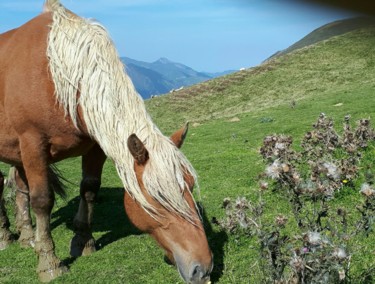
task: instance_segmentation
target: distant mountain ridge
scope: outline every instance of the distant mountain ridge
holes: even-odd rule
[[[180,89],[178,88],[189,86],[220,76],[234,72],[234,70],[225,71],[220,73],[210,73],[198,72],[187,66],[180,63],[173,62],[168,59],[163,57],[151,63],[136,60],[126,57],[122,57],[121,59],[124,64],[127,72],[132,80],[135,87],[144,99],[149,98],[154,95],[164,94],[169,92],[174,89]]]

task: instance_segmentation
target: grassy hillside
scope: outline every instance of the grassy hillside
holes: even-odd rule
[[[270,57],[276,57],[284,55],[293,51],[299,49],[306,47],[331,38],[340,35],[363,28],[375,27],[375,19],[371,17],[356,17],[358,18],[353,18],[335,21],[327,24],[313,31],[300,40],[284,50],[278,52]]]
[[[294,102],[298,105],[301,101],[314,98],[319,99],[332,95],[339,100],[340,96],[346,93],[351,93],[363,89],[370,89],[374,87],[375,79],[375,28],[369,28],[345,34],[272,60],[262,65],[190,87],[181,91],[156,98],[148,101],[147,105],[155,120],[164,126],[176,126],[187,120],[194,122],[202,122],[221,117],[232,117],[242,113],[255,112],[279,105],[289,105]]]
[[[263,65],[194,86],[184,90],[147,101],[147,106],[154,119],[167,135],[180,126],[187,120],[193,122],[183,150],[200,175],[201,201],[205,209],[203,214],[208,238],[215,257],[215,266],[212,275],[212,283],[261,283],[261,270],[256,240],[242,236],[234,236],[221,231],[209,221],[214,217],[223,218],[225,213],[221,206],[225,196],[235,200],[237,196],[244,196],[251,200],[257,199],[258,176],[265,168],[258,151],[265,136],[274,133],[282,133],[294,136],[296,145],[322,111],[334,119],[339,129],[344,115],[351,114],[353,122],[361,118],[373,118],[375,114],[375,29],[364,29],[357,32],[345,34],[275,59]],[[67,201],[57,199],[53,213],[52,227],[58,256],[70,266],[70,272],[53,283],[182,283],[177,271],[163,262],[163,253],[149,236],[140,233],[130,225],[125,216],[122,203],[122,187],[111,162],[107,162],[104,170],[102,188],[96,208],[93,227],[99,250],[91,256],[72,259],[69,255],[69,241],[73,235],[71,231],[73,217],[78,207],[78,187],[80,176],[80,159],[71,159],[60,163],[59,167],[70,181]],[[20,249],[17,243],[0,252],[0,283],[37,283],[35,270],[36,262],[35,253],[30,249]],[[355,245],[357,250],[352,259],[353,275],[358,274],[361,269],[374,265],[375,237],[373,232],[368,239],[362,238]],[[279,212],[292,217],[286,195],[267,192],[265,198],[267,214],[271,220]],[[334,201],[335,206],[348,207],[351,219],[358,215],[354,207],[360,199],[357,189],[346,187]],[[375,146],[371,145],[361,166],[372,165],[375,154]],[[7,208],[13,221],[12,206]],[[6,172],[7,166],[1,164],[0,169]]]

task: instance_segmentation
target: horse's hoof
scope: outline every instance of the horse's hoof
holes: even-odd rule
[[[26,248],[32,247],[33,249],[35,246],[34,235],[32,230],[23,230],[22,232],[21,230],[20,238],[19,236],[18,241],[21,247]]]
[[[92,238],[87,240],[87,238],[83,238],[79,235],[75,235],[71,241],[70,250],[70,255],[73,257],[85,256],[90,255],[96,251],[95,244],[95,240]]]
[[[66,266],[62,265],[61,265],[57,268],[45,271],[42,271],[38,273],[39,279],[42,282],[49,282],[62,275],[68,272],[68,268]]]
[[[96,252],[95,244],[93,245],[86,245],[83,250],[82,252],[82,256],[86,256],[90,255],[95,252]]]
[[[33,238],[29,239],[24,239],[18,240],[20,247],[25,248],[34,248],[35,246],[35,242]]]

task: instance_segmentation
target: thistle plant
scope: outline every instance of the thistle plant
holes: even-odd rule
[[[360,231],[364,231],[367,236],[374,231],[375,217],[375,195],[374,180],[374,176],[370,170],[371,169],[367,169],[365,176],[366,182],[362,184],[361,188],[359,192],[363,196],[364,200],[361,204],[357,205],[356,208],[361,214],[361,218],[357,225],[357,229]]]
[[[313,129],[305,134],[302,140],[300,153],[292,149],[293,138],[285,135],[270,135],[265,138],[259,152],[266,164],[265,172],[261,174],[259,197],[257,202],[251,202],[243,197],[238,197],[234,203],[229,199],[225,199],[223,205],[226,211],[226,218],[216,222],[219,226],[233,234],[243,233],[248,236],[257,238],[262,259],[266,259],[263,271],[265,271],[264,280],[271,283],[347,283],[351,282],[350,267],[354,248],[349,245],[351,239],[362,233],[367,236],[372,232],[375,219],[375,200],[374,175],[371,168],[366,168],[365,181],[359,190],[363,200],[355,207],[361,217],[353,226],[346,208],[335,208],[332,203],[335,196],[343,187],[354,188],[356,179],[362,174],[360,164],[364,150],[373,142],[375,135],[368,119],[361,119],[354,130],[350,125],[350,115],[344,118],[342,135],[337,134],[332,120],[321,114],[313,125]],[[270,188],[275,194],[280,193],[287,197],[293,213],[294,221],[281,214],[276,215],[273,223],[265,222],[264,213],[267,207],[263,196]],[[293,232],[284,229],[292,222],[298,226]],[[370,274],[366,274],[367,280],[372,281]]]

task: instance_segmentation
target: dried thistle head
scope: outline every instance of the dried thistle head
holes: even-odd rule
[[[362,184],[360,191],[361,194],[369,198],[370,197],[374,197],[375,195],[375,191],[372,187],[372,186],[367,183],[363,183],[365,184]]]
[[[345,280],[346,276],[345,270],[343,269],[341,269],[338,271],[339,275],[339,280],[341,281]]]
[[[307,244],[314,246],[318,246],[323,243],[323,240],[321,234],[318,232],[313,231],[309,231],[306,235],[305,233],[304,239]]]
[[[278,215],[277,217],[276,215],[275,221],[276,225],[280,227],[284,227],[286,224],[288,220],[288,218],[286,216],[282,215]]]
[[[235,204],[235,208],[240,209],[247,209],[251,207],[249,201],[245,198],[247,197],[238,197],[236,200]]]
[[[263,146],[260,148],[260,152],[264,160],[267,160],[272,162],[277,159],[284,161],[288,161],[292,158],[294,158],[295,152],[290,149],[293,141],[290,136],[278,135],[270,135],[265,137],[263,141]]]
[[[281,162],[280,164],[279,160],[275,160],[271,165],[267,166],[266,170],[265,171],[266,176],[267,176],[272,179],[276,179],[280,178],[280,176],[282,171]]]
[[[261,190],[267,190],[269,186],[268,182],[264,181],[260,181],[259,185]]]
[[[295,254],[291,259],[290,263],[289,264],[292,269],[298,274],[304,271],[305,269],[305,263],[303,259],[299,256]]]
[[[341,261],[347,259],[348,257],[348,255],[345,249],[341,247],[336,247],[333,251],[332,256],[337,259]]]
[[[334,163],[330,162],[326,162],[322,164],[324,165],[322,166],[326,169],[326,173],[327,177],[331,178],[335,180],[339,180],[340,176],[341,175],[340,170]]]

